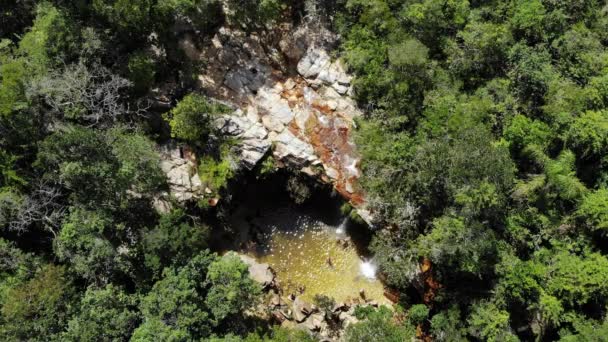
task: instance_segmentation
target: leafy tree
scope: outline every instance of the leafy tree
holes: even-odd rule
[[[470,80],[473,84],[494,75],[501,75],[504,71],[506,58],[509,48],[513,42],[511,34],[505,25],[478,21],[467,24],[463,30],[458,33],[458,38],[463,42],[461,46],[458,46],[455,41],[450,42],[447,49],[449,67],[459,76],[466,80]]]
[[[230,0],[226,2],[228,10],[227,11],[227,17],[234,23],[249,29],[254,28],[257,26],[262,26],[266,23],[278,18],[284,8],[283,0]]]
[[[545,39],[544,28],[544,22],[546,19],[546,9],[544,6],[542,1],[538,0],[531,1],[516,1],[515,12],[511,18],[510,21],[516,36],[521,37],[532,43],[542,41]]]
[[[42,2],[36,6],[36,16],[33,25],[20,41],[18,52],[26,56],[29,68],[36,70],[34,74],[40,74],[50,67],[61,61],[66,61],[73,57],[78,48],[79,34],[75,23],[61,10],[54,6],[49,2]]]
[[[468,320],[469,328],[469,332],[476,337],[488,341],[520,341],[511,330],[509,323],[510,318],[508,312],[500,308],[495,304],[491,302],[481,302],[473,305],[471,314]]]
[[[608,229],[608,189],[599,189],[599,190],[589,193],[585,196],[579,206],[577,214],[584,224],[585,224],[592,230],[598,230],[603,231]]]
[[[156,276],[160,276],[161,271],[165,268],[173,264],[178,265],[184,265],[193,256],[197,254],[207,246],[207,239],[209,235],[209,228],[202,224],[196,222],[181,209],[176,209],[167,214],[162,215],[157,226],[148,231],[144,232],[143,241],[144,256],[146,265]]]
[[[207,336],[211,333],[212,325],[208,308],[205,303],[204,283],[209,265],[214,261],[215,257],[206,251],[193,258],[184,268],[167,268],[163,273],[163,278],[156,283],[151,290],[141,301],[140,307],[145,321],[134,331],[133,341],[146,341],[147,337],[162,336],[177,340],[188,340]]]
[[[464,329],[460,315],[460,310],[456,307],[452,307],[435,315],[431,319],[431,326],[430,330],[434,339],[438,341],[465,341],[466,329]]]
[[[81,300],[78,313],[69,320],[67,331],[62,335],[62,339],[69,341],[106,341],[127,340],[137,325],[139,318],[135,297],[129,295],[113,285],[109,285],[102,289],[88,288]]]
[[[360,342],[385,341],[389,342],[406,341],[414,338],[415,334],[414,328],[411,326],[403,326],[397,323],[392,322],[392,312],[385,307],[381,307],[379,310],[368,315],[366,320],[358,323],[349,325],[345,332],[345,340],[351,342],[357,341]]]
[[[429,309],[426,305],[422,304],[416,304],[411,307],[409,311],[409,320],[415,325],[423,323],[427,318],[429,314],[430,310]]]
[[[534,120],[522,115],[516,115],[505,130],[504,135],[509,142],[512,149],[516,151],[520,151],[525,147],[531,145],[539,146],[541,149],[545,150],[550,146],[551,140],[554,136],[549,126],[540,120]]]
[[[61,260],[69,262],[73,271],[90,281],[95,281],[100,284],[107,284],[120,269],[125,262],[114,246],[106,237],[112,235],[113,223],[112,218],[100,211],[89,211],[78,208],[74,208],[66,219],[59,234],[54,242],[54,251]]]
[[[213,262],[209,266],[206,280],[206,284],[210,286],[205,302],[213,316],[213,320],[218,323],[231,315],[237,314],[247,308],[251,307],[261,292],[259,285],[249,278],[248,267],[235,255],[227,255]]]
[[[153,149],[153,144],[146,138],[137,133],[130,133],[121,129],[115,129],[107,131],[103,134],[98,134],[95,130],[76,126],[68,126],[62,131],[49,136],[41,145],[38,155],[37,165],[45,168],[46,178],[58,181],[68,189],[74,202],[91,208],[104,207],[112,208],[126,199],[128,190],[141,191],[150,191],[156,189],[164,178],[159,167],[159,157]]]
[[[154,2],[151,0],[138,0],[134,1],[124,0],[93,0],[93,7],[94,11],[110,22],[113,27],[122,34],[124,34],[130,37],[141,35],[150,32],[152,29],[154,21],[153,12],[152,13]]]
[[[552,44],[553,49],[555,50],[559,58],[558,66],[562,72],[581,84],[585,84],[591,76],[595,76],[597,72],[606,66],[604,48],[595,34],[587,28],[584,24],[581,23],[574,26],[561,37],[555,40]]]
[[[154,60],[144,52],[138,52],[130,56],[128,64],[128,77],[131,82],[133,82],[134,90],[138,93],[146,93],[155,81],[156,72],[156,68]]]
[[[209,30],[221,23],[223,19],[222,3],[217,0],[170,0],[158,2],[156,5],[160,13],[164,15],[172,15],[179,18],[184,17],[190,19],[196,28],[201,30],[204,32]]]
[[[608,141],[608,112],[604,111],[589,111],[575,119],[566,135],[565,140],[572,149],[580,153],[582,157],[597,157],[605,154]]]
[[[177,138],[196,144],[205,144],[208,136],[212,130],[212,120],[214,115],[225,113],[230,109],[225,106],[215,102],[210,102],[203,96],[196,94],[189,94],[180,101],[175,108],[165,115],[165,118],[169,123],[171,127],[171,133],[172,137]]]
[[[487,270],[487,263],[491,262],[494,257],[495,252],[496,240],[493,232],[479,224],[467,224],[461,218],[447,217],[442,217],[433,221],[433,228],[429,234],[421,236],[416,243],[419,249],[421,255],[428,257],[436,264],[446,268],[454,267],[459,270],[476,274],[480,274]]]
[[[0,310],[2,325],[0,325],[0,336],[4,340],[20,340],[43,341],[55,338],[64,328],[69,314],[72,288],[65,275],[64,267],[47,264],[37,271],[33,278],[13,287],[6,293],[4,302]]]

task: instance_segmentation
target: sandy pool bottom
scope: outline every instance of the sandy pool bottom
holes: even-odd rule
[[[331,227],[318,227],[311,229],[287,231],[274,231],[269,237],[264,253],[254,253],[254,257],[264,263],[268,263],[276,273],[277,279],[285,295],[293,293],[299,295],[304,301],[313,302],[315,295],[320,294],[334,298],[338,302],[344,302],[350,299],[360,298],[360,291],[364,292],[366,299],[375,300],[382,304],[390,304],[383,294],[384,290],[382,283],[377,279],[364,276],[367,264],[360,258],[352,244],[345,245],[336,234],[332,233]]]

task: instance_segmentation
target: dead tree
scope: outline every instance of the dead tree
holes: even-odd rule
[[[125,93],[132,86],[132,82],[113,73],[109,69],[97,64],[88,66],[81,60],[80,62],[69,65],[62,69],[53,71],[46,77],[29,85],[28,93],[32,96],[40,96],[56,118],[64,118],[81,121],[89,126],[110,125],[129,115],[142,116],[147,108],[139,105],[135,110],[131,109],[125,100]]]
[[[61,202],[62,194],[58,188],[47,183],[41,182],[28,196],[23,199],[13,219],[8,223],[8,229],[17,233],[22,233],[28,230],[33,224],[40,224],[43,228],[51,233],[55,236],[67,209]]]

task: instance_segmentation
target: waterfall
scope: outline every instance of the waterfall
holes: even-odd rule
[[[336,234],[341,235],[345,234],[346,230],[346,226],[348,222],[349,218],[347,217],[345,217],[337,228],[336,230]]]
[[[373,264],[371,260],[363,260],[360,264],[360,272],[365,278],[370,279],[376,279],[376,272],[377,268],[375,264]]]

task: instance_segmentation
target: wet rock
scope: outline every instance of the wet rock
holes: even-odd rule
[[[324,182],[333,183],[338,191],[358,209],[365,207],[364,195],[356,184],[359,177],[358,165],[352,165],[351,161],[359,159],[351,135],[354,118],[362,114],[350,96],[352,90],[351,77],[340,60],[332,61],[329,52],[337,41],[337,36],[318,24],[304,23],[297,27],[279,26],[273,34],[259,36],[254,33],[248,34],[237,29],[221,27],[207,45],[189,55],[193,57],[198,54],[206,63],[203,71],[199,77],[200,85],[208,96],[220,99],[244,110],[245,114],[234,115],[248,120],[235,120],[235,125],[227,129],[239,142],[236,155],[244,168],[252,169],[267,152],[270,146],[274,146],[272,153],[278,164],[308,173]],[[293,76],[285,73],[291,63],[295,64],[299,75]],[[361,215],[364,220],[371,222],[372,213],[366,212]],[[311,172],[310,165],[323,165],[317,172]],[[259,123],[250,130],[246,127],[254,123]],[[282,59],[279,49],[290,63]]]

